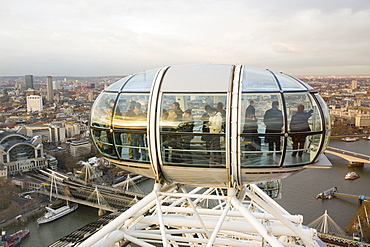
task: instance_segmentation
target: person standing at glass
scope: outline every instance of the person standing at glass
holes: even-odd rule
[[[248,115],[250,117],[251,115],[254,119],[255,115],[255,104],[254,100],[250,100],[250,104],[246,109],[245,115],[246,119]]]
[[[144,133],[133,133],[132,136],[132,142],[135,147],[133,150],[133,155],[135,160],[139,160],[141,156],[143,161],[147,159],[147,153],[145,148],[140,148],[141,153],[139,152],[139,148],[137,147],[146,147],[145,142]],[[141,109],[141,103],[137,102],[136,101],[135,106],[133,111],[135,115],[134,117],[136,121],[140,121],[138,125],[139,127],[145,124],[146,122],[146,116],[142,110]],[[139,132],[143,132],[143,129],[140,128],[136,130]]]
[[[209,133],[208,122],[209,124],[209,117],[208,112],[211,108],[210,104],[205,106],[205,111],[201,117],[200,120],[201,120],[203,124],[202,125],[202,132],[205,133]],[[207,135],[202,135],[201,140],[204,141],[205,141],[205,146],[206,150],[210,150],[210,136],[206,134]],[[205,158],[208,159],[210,158],[210,154],[208,151],[207,154]]]
[[[299,150],[298,153],[299,158],[303,155],[303,151],[307,135],[308,135],[307,132],[311,131],[310,127],[308,123],[308,119],[312,116],[313,110],[311,109],[310,111],[306,112],[304,110],[304,105],[298,105],[297,110],[297,112],[292,116],[290,124],[290,128],[291,132],[302,132],[300,133],[294,134],[292,135],[293,147],[292,157],[296,157],[297,153],[297,149]]]
[[[134,119],[136,115],[134,112],[136,101],[131,101],[128,107],[127,108],[127,113],[126,111],[124,118],[125,116],[125,121],[129,121],[128,122],[134,121]],[[127,133],[128,144],[129,146],[133,146],[132,135],[131,133]],[[129,158],[132,159],[134,158],[133,151],[133,149],[131,148],[129,148]]]
[[[272,108],[266,111],[264,117],[264,123],[266,127],[266,135],[265,140],[268,144],[270,153],[268,153],[268,155],[272,155],[275,148],[277,154],[280,154],[281,148],[281,143],[279,134],[281,133],[281,130],[283,126],[283,118],[282,111],[278,109],[279,105],[278,101],[273,101],[272,104]]]
[[[260,151],[261,149],[261,141],[259,137],[260,136],[254,135],[258,133],[258,126],[257,122],[258,120],[255,116],[255,102],[251,99],[250,104],[246,109],[245,114],[245,121],[243,131],[243,133],[247,133],[250,135],[245,136],[244,140],[248,142],[250,142],[245,145],[246,151]]]
[[[221,133],[222,127],[222,117],[220,112],[219,112],[214,108],[210,108],[208,111],[209,119],[209,123],[207,124],[210,133]],[[221,152],[220,140],[220,136],[218,135],[211,135],[210,138],[211,164],[221,164],[221,155],[220,150]]]
[[[183,135],[181,136],[182,142],[182,149],[184,150],[183,155],[183,159],[184,163],[189,163],[189,164],[193,163],[192,154],[190,151],[190,143],[193,138],[193,135],[189,134],[187,135]],[[194,125],[194,121],[191,109],[187,109],[184,113],[183,118],[183,123],[180,124],[179,129],[180,132],[193,132]]]
[[[168,140],[173,149],[172,154],[172,163],[179,163],[182,161],[181,140],[181,136],[177,134],[173,134],[175,135],[170,135],[168,136]],[[168,120],[175,122],[172,124],[178,124],[175,126],[177,127],[172,130],[174,132],[178,132],[178,125],[182,120],[183,111],[181,110],[180,105],[178,102],[173,102],[172,106],[171,107],[171,111],[169,111],[169,115]]]

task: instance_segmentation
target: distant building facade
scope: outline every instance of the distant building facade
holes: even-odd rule
[[[50,141],[53,142],[64,142],[66,138],[66,131],[65,127],[57,125],[53,125],[51,126],[50,127]]]
[[[0,164],[0,180],[2,178],[6,178],[7,176],[7,166],[6,166],[2,164]]]
[[[58,90],[60,89],[60,82],[58,81],[53,81],[53,89]]]
[[[79,141],[75,141],[71,142],[70,147],[70,152],[72,156],[77,157],[83,156],[83,155],[91,153],[91,148],[92,146],[89,140],[81,140]]]
[[[43,146],[42,141],[40,137],[30,137],[20,134],[16,131],[0,131],[0,166],[6,166],[7,175],[13,175],[18,173],[30,171],[34,169],[41,169],[48,165],[50,162],[55,165],[55,161],[49,161],[44,155]]]
[[[26,89],[34,89],[34,86],[33,75],[25,75],[25,79]]]
[[[27,112],[32,112],[36,111],[41,112],[43,110],[43,106],[42,97],[37,95],[30,95],[32,96],[27,96]]]

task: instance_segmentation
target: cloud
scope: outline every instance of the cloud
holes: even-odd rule
[[[1,2],[0,27],[2,31],[0,35],[0,75],[20,75],[28,73],[32,74],[79,75],[95,75],[126,74],[171,64],[194,63],[236,63],[267,68],[283,68],[285,72],[294,71],[295,75],[306,74],[313,74],[324,71],[318,64],[326,68],[328,74],[339,71],[344,74],[358,73],[367,74],[370,68],[370,21],[370,2],[365,0],[343,1],[272,1],[224,0],[182,1],[178,0],[128,1],[113,0],[108,2],[94,0],[88,1],[76,1],[70,0],[55,2],[43,0],[28,1],[27,0]]]

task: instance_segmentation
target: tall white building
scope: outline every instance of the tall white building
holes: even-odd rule
[[[27,112],[32,112],[37,111],[41,112],[43,110],[43,106],[42,97],[38,95],[29,95],[31,96],[27,96]]]
[[[52,101],[54,100],[53,97],[53,85],[52,78],[51,76],[47,76],[46,78],[47,90],[47,99],[48,101]]]

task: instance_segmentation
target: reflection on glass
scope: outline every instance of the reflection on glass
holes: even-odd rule
[[[105,91],[113,91],[115,92],[120,91],[120,90],[122,87],[131,76],[127,76],[123,78],[114,83],[105,89]]]
[[[257,166],[278,166],[281,158],[281,151],[283,144],[283,127],[284,123],[283,112],[280,110],[281,106],[281,98],[279,94],[253,93],[242,93],[241,109],[243,124],[240,125],[241,137],[241,157],[242,167]]]
[[[322,135],[317,133],[323,130],[320,114],[316,102],[310,93],[306,92],[301,93],[285,93],[284,98],[286,107],[285,111],[280,110],[282,103],[282,99],[279,94],[253,93],[246,93],[242,94],[241,106],[242,106],[241,116],[244,121],[240,128],[241,137],[240,141],[241,145],[241,163],[242,167],[269,166],[278,166],[282,163],[281,154],[285,149],[286,153],[282,164],[286,166],[312,162],[315,157],[316,157]],[[289,124],[284,128],[285,120]],[[285,136],[285,130],[289,131]],[[283,115],[286,111],[287,116]]]
[[[282,89],[282,90],[286,91],[293,90],[306,90],[306,87],[305,87],[295,79],[291,77],[281,73],[275,73],[275,75],[277,78]]]
[[[155,76],[158,70],[159,69],[154,69],[152,70],[144,71],[144,72],[136,74],[131,78],[129,80],[126,84],[122,90],[124,92],[150,92]]]
[[[120,94],[118,98],[113,119],[113,127],[116,132],[115,135],[115,143],[119,157],[122,159],[129,159],[137,161],[148,161],[147,142],[146,138],[147,126],[147,109],[149,94]]]
[[[316,99],[318,100],[319,104],[321,107],[324,114],[323,118],[324,120],[326,133],[324,143],[324,149],[322,150],[325,150],[329,143],[331,131],[331,124],[329,111],[326,104],[320,95],[316,94],[315,95]],[[317,120],[320,121],[320,120],[321,119]]]
[[[162,157],[163,163],[168,165],[173,164],[183,165],[190,164],[193,166],[206,166],[225,167],[225,129],[226,113],[225,109],[226,99],[226,94],[164,94],[162,99],[160,129]]]
[[[101,153],[111,156],[117,156],[113,146],[113,133],[110,128],[113,112],[115,101],[117,94],[111,93],[102,93],[96,100],[92,109],[91,118],[92,134],[93,140]]]
[[[113,112],[113,108],[114,104],[117,94],[113,93],[103,93],[99,95],[99,96],[96,100],[93,107],[91,114],[91,125],[93,126],[109,128],[111,123]]]
[[[261,69],[248,67],[244,67],[242,81],[242,92],[248,92],[255,91],[259,92],[264,91],[277,91],[280,89],[279,88],[275,79],[270,71]]]
[[[321,131],[321,124],[317,109],[315,102],[309,93],[305,92],[306,93],[289,93],[285,94],[285,99],[287,103],[288,120],[289,132],[290,139],[292,144],[291,147],[292,152],[289,154],[293,157],[301,157],[307,153],[311,152],[310,147],[311,143],[310,141],[312,136],[310,136],[312,131]],[[301,162],[300,160],[296,160],[297,164]]]

